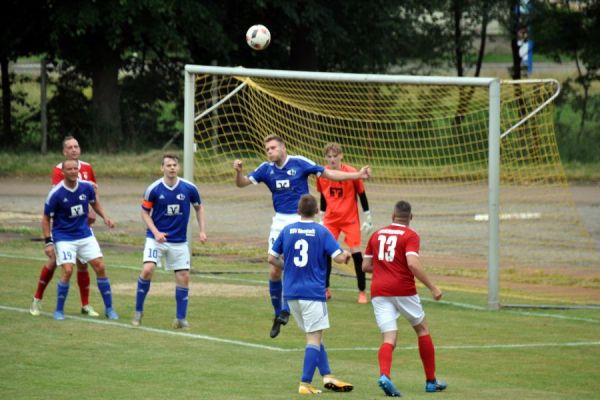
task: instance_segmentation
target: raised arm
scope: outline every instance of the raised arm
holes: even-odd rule
[[[329,169],[325,169],[321,175],[323,177],[330,180],[339,181],[361,179],[368,179],[371,175],[371,171],[369,165],[363,166],[360,170],[353,172],[348,172],[339,170]]]
[[[243,163],[241,160],[237,159],[233,162],[233,167],[236,172],[236,185],[241,188],[249,185],[252,183],[248,177],[244,175],[243,174],[242,169],[243,171]]]

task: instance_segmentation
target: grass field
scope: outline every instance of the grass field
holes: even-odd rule
[[[169,327],[175,312],[173,278],[169,273],[157,273],[147,300],[144,326],[133,329],[129,323],[134,307],[135,282],[139,273],[141,237],[130,240],[139,244],[121,245],[99,234],[113,288],[115,307],[122,319],[115,322],[81,316],[78,312],[79,294],[73,278],[66,308],[67,319],[59,323],[51,318],[56,298],[56,277],[47,290],[43,305],[45,313],[37,318],[29,315],[28,310],[43,258],[41,243],[31,240],[29,233],[3,233],[0,245],[0,338],[0,399],[165,399],[283,399],[296,398],[303,356],[304,337],[291,320],[276,340],[268,338],[272,314],[266,287],[266,265],[250,255],[246,264],[216,255],[223,250],[206,245],[194,259],[189,313],[190,329],[178,332]],[[442,302],[433,303],[425,291],[421,292],[436,347],[438,376],[449,382],[447,393],[425,394],[423,388],[424,378],[413,331],[401,320],[398,346],[394,355],[392,377],[406,398],[485,399],[598,399],[598,361],[600,357],[600,310],[486,311],[484,296],[447,289]],[[343,394],[323,392],[322,398],[375,399],[385,397],[375,383],[378,377],[377,354],[380,338],[370,307],[356,304],[355,279],[337,275],[332,277],[333,300],[329,304],[332,328],[325,333],[333,373],[355,384],[354,392]],[[92,284],[92,303],[98,311],[103,309],[97,288]],[[317,375],[314,382],[320,387],[320,380]]]

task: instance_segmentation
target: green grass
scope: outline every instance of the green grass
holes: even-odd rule
[[[483,61],[485,63],[513,63],[512,53],[489,53],[484,56]],[[534,54],[534,69],[535,67],[535,63],[545,62],[550,63],[556,62],[550,57],[546,56],[542,54]],[[567,57],[563,62],[571,61]]]
[[[147,399],[181,398],[224,399],[295,399],[302,365],[304,338],[293,322],[284,327],[280,336],[274,340],[268,337],[272,314],[266,287],[267,272],[264,263],[229,261],[218,253],[234,253],[233,249],[217,245],[202,248],[203,256],[194,257],[193,287],[189,305],[190,330],[175,332],[170,327],[174,312],[171,273],[157,272],[147,301],[143,329],[132,329],[129,324],[134,308],[134,286],[139,273],[141,238],[130,238],[131,246],[116,248],[99,235],[114,292],[114,304],[122,319],[116,322],[82,317],[78,313],[79,294],[73,278],[66,309],[68,320],[56,323],[50,315],[56,300],[55,278],[46,293],[43,304],[46,313],[36,319],[27,313],[43,258],[41,243],[30,241],[28,232],[22,231],[12,240],[0,242],[0,280],[4,283],[0,295],[0,398],[21,399],[55,398],[70,399],[142,398]],[[587,399],[597,397],[597,362],[600,357],[600,310],[486,311],[484,296],[454,290],[446,290],[443,303],[433,303],[426,292],[422,296],[436,347],[438,375],[450,382],[448,391],[440,396],[446,399],[566,399]],[[334,275],[332,279],[333,299],[329,304],[332,327],[324,334],[333,372],[355,384],[355,391],[345,394],[323,393],[321,398],[378,399],[384,396],[377,386],[377,354],[380,338],[370,307],[356,304],[355,280]],[[413,330],[401,319],[398,346],[394,354],[392,377],[407,398],[428,399],[433,396],[423,393],[423,375]],[[102,311],[100,296],[93,284],[92,305]],[[227,293],[243,289],[260,294],[234,297]],[[237,285],[208,296],[198,295],[224,286]],[[159,293],[161,284],[168,285],[165,293]],[[256,255],[248,250],[248,258]]]

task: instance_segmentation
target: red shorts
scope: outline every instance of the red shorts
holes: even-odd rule
[[[341,224],[340,223],[334,224],[329,224],[325,219],[324,226],[332,233],[336,240],[339,238],[340,233],[344,233],[344,242],[348,247],[353,248],[360,247],[361,241],[361,236],[360,225],[359,220]]]

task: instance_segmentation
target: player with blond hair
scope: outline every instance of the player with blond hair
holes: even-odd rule
[[[358,303],[363,304],[367,303],[365,274],[362,270],[361,235],[361,229],[368,234],[372,231],[372,219],[363,181],[359,179],[342,181],[333,181],[319,176],[316,181],[317,191],[321,193],[320,202],[320,209],[323,214],[322,222],[329,230],[337,240],[340,234],[344,233],[344,242],[348,247],[352,255],[359,293],[358,298]],[[350,172],[357,171],[351,166],[342,162],[343,152],[341,146],[337,143],[328,143],[323,150],[327,162],[326,169]],[[328,257],[328,270],[326,286],[326,293],[327,299],[331,299],[330,284],[330,277],[332,266],[331,259]],[[360,201],[364,215],[364,222],[361,227],[360,219],[358,214],[357,197]]]

